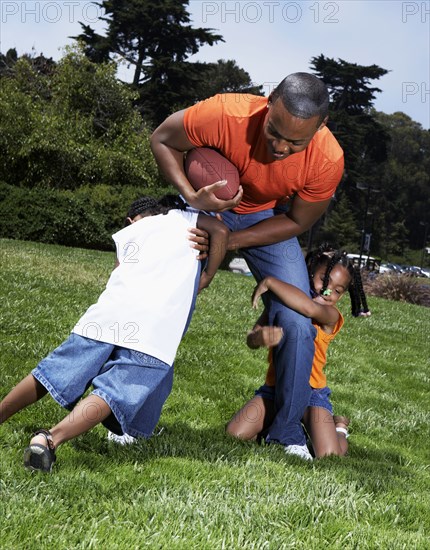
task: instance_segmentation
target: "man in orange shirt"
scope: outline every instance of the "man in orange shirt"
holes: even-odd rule
[[[224,94],[215,96],[168,117],[153,133],[151,143],[155,159],[168,181],[172,183],[193,208],[221,213],[224,222],[230,229],[229,250],[240,249],[257,281],[271,275],[296,286],[309,294],[308,276],[303,256],[296,237],[310,228],[326,210],[343,173],[343,151],[326,126],[329,100],[327,89],[321,80],[308,73],[294,73],[283,80],[268,98],[241,94]],[[268,433],[267,440],[283,444],[286,448],[305,445],[305,437],[300,422],[311,393],[309,379],[314,352],[315,330],[310,320],[287,308],[275,297],[265,299],[270,323],[283,328],[285,335],[273,353],[276,374],[275,419]],[[239,192],[231,201],[217,199],[213,191],[222,186],[222,182],[194,191],[186,177],[183,164],[184,153],[193,147],[212,146],[232,162],[239,170],[241,181]]]

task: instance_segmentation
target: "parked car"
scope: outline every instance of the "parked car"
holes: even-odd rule
[[[347,257],[352,263],[355,267],[360,267],[360,269],[365,269],[368,271],[378,273],[380,265],[380,259],[375,258],[367,255],[361,255],[361,263],[359,254],[353,254],[349,253],[351,254],[347,254]]]
[[[429,277],[420,267],[416,266],[405,266],[405,274],[412,276],[419,277]]]
[[[400,265],[393,263],[383,263],[380,265],[380,269],[379,271],[380,273],[399,274],[399,275],[403,273],[403,270]]]

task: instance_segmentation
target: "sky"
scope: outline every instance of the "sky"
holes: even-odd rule
[[[376,0],[299,1],[263,0],[258,1],[202,0],[190,0],[189,7],[193,26],[215,29],[226,40],[211,47],[205,45],[191,60],[208,62],[220,59],[231,59],[248,72],[254,84],[262,84],[266,95],[288,74],[299,71],[309,71],[310,59],[321,54],[361,65],[375,65],[391,71],[374,84],[382,90],[375,102],[375,108],[388,114],[398,111],[404,112],[426,129],[430,129],[430,1]],[[98,18],[102,13],[98,6],[88,0],[0,0],[0,50],[3,54],[10,48],[16,48],[19,55],[33,51],[58,60],[64,53],[63,47],[73,42],[69,37],[81,33],[80,21],[101,32],[103,27]],[[123,79],[127,79],[125,67],[118,74]]]

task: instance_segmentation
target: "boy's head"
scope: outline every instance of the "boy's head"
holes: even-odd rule
[[[136,200],[130,205],[125,222],[125,227],[145,217],[162,214],[166,214],[173,209],[179,209],[183,210],[185,207],[185,203],[181,200],[179,196],[167,195],[159,199],[147,196],[143,196]]]
[[[130,206],[126,217],[125,224],[126,226],[131,224],[146,216],[151,215],[158,214],[159,204],[157,199],[150,197],[144,196],[134,201]]]

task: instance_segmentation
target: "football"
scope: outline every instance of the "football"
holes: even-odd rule
[[[240,183],[240,177],[237,168],[227,159],[213,149],[204,147],[205,148],[196,148],[188,151],[185,161],[185,172],[191,184],[196,191],[202,188],[222,180],[227,180],[227,184],[215,192],[216,197],[223,200],[229,200],[233,198],[238,191]]]

